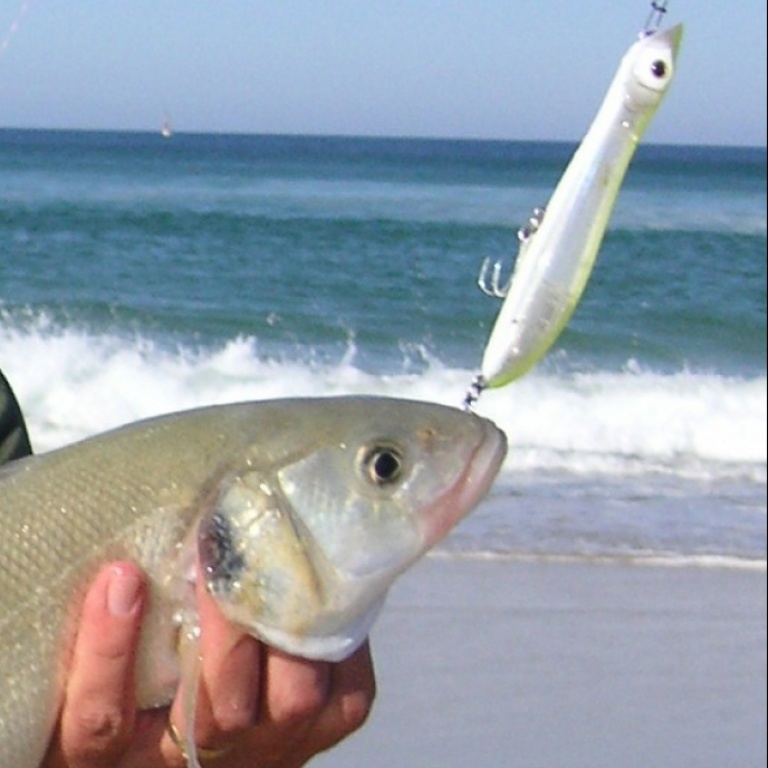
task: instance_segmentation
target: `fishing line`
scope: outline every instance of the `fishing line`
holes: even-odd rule
[[[22,0],[15,17],[11,24],[5,37],[0,44],[0,59],[4,56],[10,45],[13,38],[17,32],[32,3],[32,0]]]

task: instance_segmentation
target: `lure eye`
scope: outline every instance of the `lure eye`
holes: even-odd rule
[[[402,456],[399,450],[392,446],[382,445],[377,445],[364,450],[361,460],[361,470],[364,477],[378,487],[384,487],[395,483],[402,475],[404,466]]]
[[[664,54],[660,55],[659,51],[648,51],[639,57],[634,69],[635,83],[629,88],[641,89],[641,93],[634,94],[641,102],[645,102],[648,94],[642,96],[642,89],[659,95],[665,91],[672,77],[674,67],[672,59]]]
[[[651,65],[650,69],[653,76],[660,79],[665,77],[667,71],[667,67],[666,62],[660,59],[656,59]]]

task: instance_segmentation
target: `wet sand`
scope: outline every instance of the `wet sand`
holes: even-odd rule
[[[397,585],[373,634],[379,689],[375,710],[362,732],[312,764],[314,768],[713,768],[757,768],[766,764],[766,574],[764,570],[657,567],[611,564],[478,561],[433,558],[420,564]]]

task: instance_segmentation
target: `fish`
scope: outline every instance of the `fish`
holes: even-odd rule
[[[488,261],[484,264],[479,282],[486,291],[504,300],[485,346],[480,371],[467,396],[464,406],[471,406],[483,389],[502,387],[526,374],[547,352],[566,326],[582,296],[593,268],[622,183],[636,148],[662,102],[673,80],[684,26],[678,25],[668,30],[644,33],[625,53],[596,115],[560,179],[545,208],[535,209],[528,226],[518,232],[521,243],[511,279],[505,289],[499,286],[500,265],[496,265],[491,281],[492,289],[487,288]]]
[[[490,421],[446,406],[391,398],[350,397],[279,400],[207,407],[138,422],[47,453],[12,462],[0,470],[0,767],[39,768],[57,719],[83,597],[91,578],[105,562],[129,558],[145,570],[149,581],[149,602],[138,653],[137,698],[142,710],[169,704],[182,678],[187,690],[183,639],[199,636],[194,594],[196,579],[201,577],[226,618],[271,645],[304,658],[337,661],[349,656],[366,640],[393,581],[464,518],[487,493],[507,453],[505,434]],[[197,765],[193,744],[185,743],[191,767]]]

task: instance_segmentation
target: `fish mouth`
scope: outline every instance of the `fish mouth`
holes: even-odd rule
[[[418,525],[424,544],[422,552],[427,550],[443,539],[457,523],[469,514],[488,492],[500,469],[506,456],[508,447],[506,435],[492,421],[476,416],[482,434],[472,454],[463,471],[452,485],[432,503],[422,509],[418,516]]]

